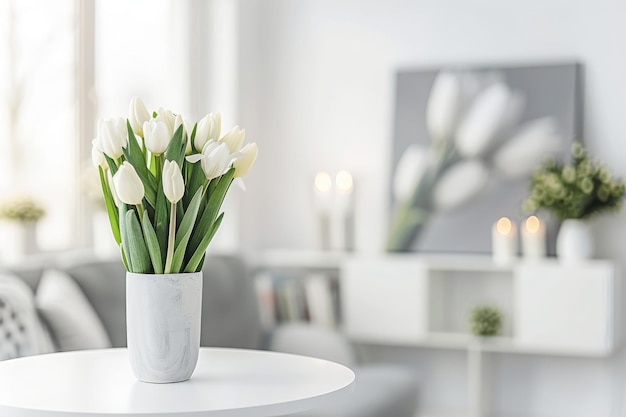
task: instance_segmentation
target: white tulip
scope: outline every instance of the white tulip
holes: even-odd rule
[[[186,123],[182,115],[178,113],[175,117],[174,122],[174,130],[172,131],[176,132],[181,125],[183,126],[183,133],[187,133],[188,131]]]
[[[123,148],[127,147],[128,140],[126,122],[124,118],[112,118],[107,120],[101,119],[98,122],[98,132],[97,139],[99,147],[106,155],[115,160],[119,158],[123,153]]]
[[[145,191],[144,186],[135,169],[131,164],[126,161],[121,165],[116,173],[113,177],[113,181],[118,198],[123,202],[130,205],[137,205],[141,204]]]
[[[165,160],[163,167],[162,181],[164,193],[168,200],[173,204],[177,203],[183,196],[185,191],[185,187],[181,169],[175,161]]]
[[[443,142],[447,141],[452,137],[463,108],[463,92],[461,80],[456,74],[444,72],[440,72],[437,76],[432,86],[428,100],[426,115],[426,125],[432,140],[435,142]]]
[[[516,121],[520,114],[523,106],[523,101],[519,95],[512,92],[504,83],[496,83],[486,88],[483,92],[479,94],[463,119],[458,129],[455,142],[458,150],[464,157],[471,158],[479,156],[488,150],[499,136]]]
[[[201,160],[203,170],[207,179],[212,179],[220,176],[224,174],[230,165],[231,159],[229,150],[227,144],[211,141],[205,145],[203,152],[203,156]]]
[[[220,137],[219,142],[226,143],[231,153],[238,152],[241,148],[242,145],[245,138],[245,129],[240,129],[239,126],[235,126],[221,138]]]
[[[241,149],[240,154],[234,161],[233,165],[235,169],[234,177],[237,178],[245,176],[253,165],[258,155],[258,149],[256,143],[250,143]]]
[[[221,117],[219,113],[210,113],[201,119],[198,123],[194,140],[194,145],[197,151],[201,153],[208,141],[216,141],[219,139],[221,128]]]
[[[482,163],[475,161],[463,161],[449,168],[445,174],[441,177],[435,186],[433,193],[433,199],[435,207],[439,210],[450,210],[463,204],[480,192],[486,185],[488,181],[489,175],[488,171]]]
[[[430,156],[427,150],[421,146],[413,144],[406,149],[397,163],[394,176],[393,187],[394,196],[396,200],[401,202],[409,199],[415,190],[415,189],[425,172],[429,162]]]
[[[530,174],[533,170],[547,155],[558,151],[561,140],[557,127],[556,121],[550,117],[533,120],[522,126],[518,132],[495,153],[493,159],[494,166],[505,176],[510,178],[521,177]]]
[[[93,166],[97,168],[101,166],[104,170],[108,168],[108,164],[106,162],[104,155],[102,151],[99,147],[98,140],[93,138],[92,143],[92,149],[91,154]]]
[[[162,121],[166,123],[169,129],[170,133],[170,138],[173,136],[175,123],[176,119],[175,115],[169,110],[161,107],[156,111],[157,115],[155,119],[158,121]]]
[[[155,155],[160,155],[164,153],[168,146],[172,137],[171,131],[165,121],[156,119],[152,119],[144,123],[143,128],[145,145],[147,149]]]
[[[143,128],[144,123],[151,119],[151,116],[146,107],[141,99],[137,97],[132,97],[129,107],[129,119],[128,119],[135,134],[143,137],[144,133]]]

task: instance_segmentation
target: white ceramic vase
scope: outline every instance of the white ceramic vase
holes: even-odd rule
[[[567,219],[562,223],[558,234],[556,243],[557,257],[562,261],[568,263],[573,263],[583,261],[591,258],[593,251],[593,239],[590,228],[589,223],[583,220],[573,219]]]
[[[126,281],[127,344],[131,367],[137,379],[144,382],[157,383],[170,383],[188,380],[194,372],[199,354],[202,301],[202,272],[174,274],[139,274],[127,272]]]

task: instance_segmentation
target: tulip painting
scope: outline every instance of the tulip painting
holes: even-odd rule
[[[189,131],[184,117],[161,107],[150,114],[140,98],[133,98],[130,104],[128,119],[118,118],[102,120],[98,123],[97,136],[92,143],[92,160],[99,173],[106,206],[114,238],[120,249],[123,262],[128,272],[161,274],[197,272],[201,270],[207,248],[220,226],[225,213],[220,213],[222,203],[233,181],[247,174],[259,154],[255,143],[244,145],[245,131],[237,126],[222,136],[219,113],[208,114]]]
[[[561,139],[555,121],[549,117],[534,120],[515,130],[524,106],[524,97],[520,92],[513,89],[500,79],[488,77],[483,79],[474,73],[446,71],[438,74],[432,86],[427,103],[425,122],[431,141],[430,149],[411,145],[407,148],[397,164],[393,184],[394,195],[397,206],[393,215],[387,242],[387,251],[410,251],[420,233],[433,214],[456,209],[477,196],[494,181],[528,175],[544,155],[559,151]]]

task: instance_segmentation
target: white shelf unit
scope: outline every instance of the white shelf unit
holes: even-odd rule
[[[351,257],[344,262],[340,276],[342,311],[345,332],[354,340],[374,344],[416,346],[461,349],[479,345],[484,351],[577,356],[605,356],[611,353],[615,345],[614,326],[614,268],[611,262],[598,260],[588,261],[573,265],[562,265],[557,260],[549,259],[536,262],[518,262],[507,265],[497,265],[488,257],[421,257],[413,255],[391,255],[376,257]],[[473,307],[484,304],[496,306],[503,313],[504,323],[500,338],[478,338],[468,334],[467,316]]]
[[[489,352],[588,357],[602,357],[611,354],[616,344],[614,325],[616,299],[614,266],[611,262],[596,260],[564,265],[553,259],[529,262],[520,261],[506,265],[496,264],[488,257],[443,256],[423,257],[412,255],[387,255],[376,257],[351,257],[344,262],[340,274],[341,301],[344,330],[355,342],[378,345],[394,345],[465,350],[467,354],[469,406],[466,416],[481,417],[490,415],[489,384],[487,369]],[[504,314],[504,324],[500,337],[482,338],[468,334],[468,312],[476,305],[492,304]]]

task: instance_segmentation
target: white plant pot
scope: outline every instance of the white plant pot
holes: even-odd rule
[[[3,252],[2,256],[3,260],[13,263],[22,261],[25,256],[35,254],[39,252],[37,237],[37,222],[24,222],[12,221],[5,224],[3,228]]]
[[[194,372],[199,354],[202,301],[202,272],[175,274],[139,274],[127,272],[126,279],[127,343],[131,367],[137,379],[144,382],[157,383],[170,383],[188,380]]]
[[[563,222],[558,233],[556,245],[557,257],[562,261],[568,263],[574,263],[590,259],[593,253],[593,239],[590,228],[589,223],[583,220],[569,219]]]

